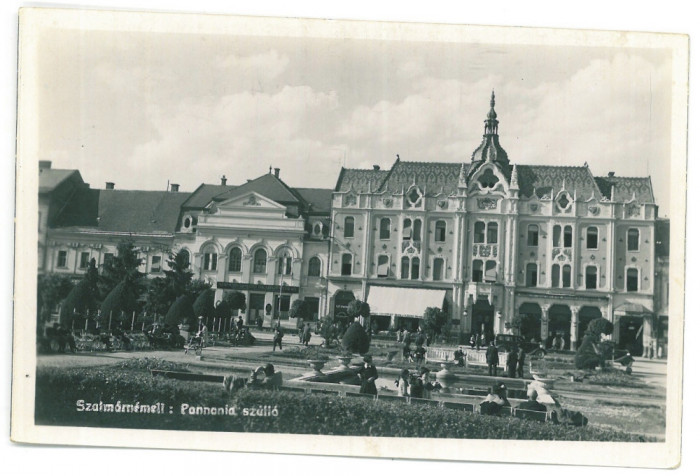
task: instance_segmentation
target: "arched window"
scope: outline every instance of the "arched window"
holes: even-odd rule
[[[309,260],[308,267],[308,277],[320,277],[321,273],[321,260],[317,257],[313,257]]]
[[[497,262],[493,260],[489,260],[485,262],[484,281],[491,283],[497,280]]]
[[[565,248],[571,248],[572,246],[572,226],[568,225],[564,227],[564,231],[563,244]]]
[[[209,246],[204,250],[203,257],[203,271],[215,271],[217,268],[218,254],[217,256],[216,250],[213,246]]]
[[[354,217],[346,217],[344,221],[344,237],[346,238],[350,238],[354,237]]]
[[[537,285],[538,279],[537,264],[533,263],[528,263],[526,267],[526,286],[531,287],[536,287]]]
[[[483,280],[483,261],[481,260],[474,260],[472,264],[472,281],[475,282],[482,282]]]
[[[538,225],[534,224],[529,224],[527,231],[527,246],[538,246],[539,240],[539,229]]]
[[[420,259],[416,257],[413,257],[411,263],[411,280],[415,280],[419,279],[420,275]]]
[[[560,279],[560,267],[558,264],[554,264],[553,266],[552,264],[551,283],[551,287],[555,288],[559,287]]]
[[[184,264],[185,269],[189,269],[191,264],[191,257],[190,252],[186,249],[182,249],[182,253]],[[107,255],[105,255],[105,265],[107,262]],[[113,255],[109,254],[111,255],[110,260],[113,259]]]
[[[555,247],[560,247],[560,243],[561,227],[560,225],[556,225],[553,227],[552,234],[552,246]]]
[[[566,288],[570,288],[571,286],[571,266],[569,265],[564,265],[562,268],[562,287]]]
[[[408,279],[409,277],[409,273],[410,261],[408,257],[404,256],[401,261],[401,279]]]
[[[627,251],[639,251],[639,230],[635,228],[630,228],[627,233]]]
[[[422,223],[420,219],[415,219],[413,223],[413,232],[412,239],[415,240],[421,240]]]
[[[598,231],[597,227],[592,226],[587,228],[586,237],[586,245],[587,249],[598,249]]]
[[[441,281],[443,278],[444,259],[442,258],[436,258],[433,262],[433,280],[436,281]]]
[[[484,243],[485,241],[485,223],[480,221],[476,221],[474,225],[474,243]]]
[[[446,225],[445,221],[441,220],[437,220],[435,224],[435,241],[438,242],[445,242],[446,240]]]
[[[498,223],[494,222],[490,222],[487,227],[487,243],[490,244],[494,244],[498,242]]]
[[[346,253],[342,255],[342,260],[341,275],[346,276],[348,276],[352,274],[352,256],[350,253]]]
[[[255,251],[254,255],[253,272],[255,274],[262,274],[266,273],[267,259],[267,252],[262,248]]]
[[[378,255],[377,274],[378,277],[388,277],[389,271],[389,256],[385,255]]]
[[[228,267],[230,272],[240,272],[242,264],[242,252],[240,248],[235,247],[230,250],[229,257],[229,265]]]
[[[626,281],[626,288],[628,292],[638,292],[638,270],[635,268],[628,268],[626,275],[627,280]]]
[[[598,283],[597,268],[594,266],[587,266],[585,270],[585,280],[586,289],[597,289]]]
[[[411,219],[406,218],[408,219],[404,219],[403,223],[402,238],[405,240],[410,240],[412,235],[412,223]]]
[[[383,240],[388,239],[390,239],[390,232],[391,222],[390,218],[385,218],[380,219],[380,229],[379,238]]]
[[[284,251],[278,258],[278,267],[277,271],[278,275],[291,275],[292,271],[292,256],[288,251]]]

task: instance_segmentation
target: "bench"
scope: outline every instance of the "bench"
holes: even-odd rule
[[[433,406],[439,406],[439,401],[435,400],[431,400],[422,398],[410,397],[409,400],[409,404],[415,405],[414,404]]]
[[[447,401],[443,401],[442,403],[444,408],[458,410],[473,413],[475,408],[474,404],[457,402]]]
[[[526,420],[542,422],[545,422],[549,420],[549,413],[547,412],[535,411],[515,408],[513,411],[513,415],[514,417]]]

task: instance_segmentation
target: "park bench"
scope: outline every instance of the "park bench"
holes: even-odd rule
[[[526,420],[542,422],[545,422],[549,420],[549,413],[547,412],[536,411],[514,408],[512,414],[514,417]]]
[[[471,413],[475,412],[474,411],[475,405],[470,403],[465,403],[449,401],[443,401],[442,404],[444,408],[459,410],[464,411]]]

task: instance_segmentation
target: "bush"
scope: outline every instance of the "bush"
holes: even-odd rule
[[[165,324],[168,326],[177,326],[181,324],[188,324],[191,326],[196,326],[196,320],[192,304],[192,298],[187,294],[181,296],[173,303],[165,317]]]
[[[300,319],[300,321],[305,321],[310,319],[310,314],[308,306],[305,301],[300,299],[296,299],[292,304],[289,313],[289,318],[295,319]]]
[[[342,346],[345,351],[353,353],[364,354],[369,350],[370,340],[362,325],[355,321],[347,330],[342,340]]]
[[[599,340],[601,335],[602,334],[609,335],[614,331],[614,326],[611,322],[604,318],[598,318],[591,320],[585,332],[585,333],[593,336]]]
[[[358,300],[352,300],[348,305],[348,309],[347,311],[349,318],[354,319],[360,316],[367,318],[370,314],[370,309],[369,305],[365,302]]]
[[[214,303],[215,293],[214,289],[208,288],[199,293],[192,306],[195,316],[202,316],[205,318],[209,318],[214,317],[215,313]]]

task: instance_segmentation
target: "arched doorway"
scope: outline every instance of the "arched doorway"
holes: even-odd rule
[[[477,335],[484,333],[488,343],[494,338],[494,332],[493,328],[494,318],[494,307],[484,298],[480,298],[472,305],[472,334]]]
[[[592,306],[583,306],[580,310],[579,315],[577,333],[578,331],[577,348],[581,344],[586,330],[589,324],[593,319],[602,318],[602,313],[600,308]]]
[[[572,316],[570,308],[567,305],[552,305],[549,310],[548,339],[546,345],[548,348],[553,346],[554,337],[561,336],[564,340],[564,344],[563,349],[570,349],[570,342],[571,316]]]
[[[542,312],[540,306],[535,303],[524,303],[519,307],[516,322],[520,330],[520,333],[528,342],[533,340],[537,342],[541,340],[541,328]]]

